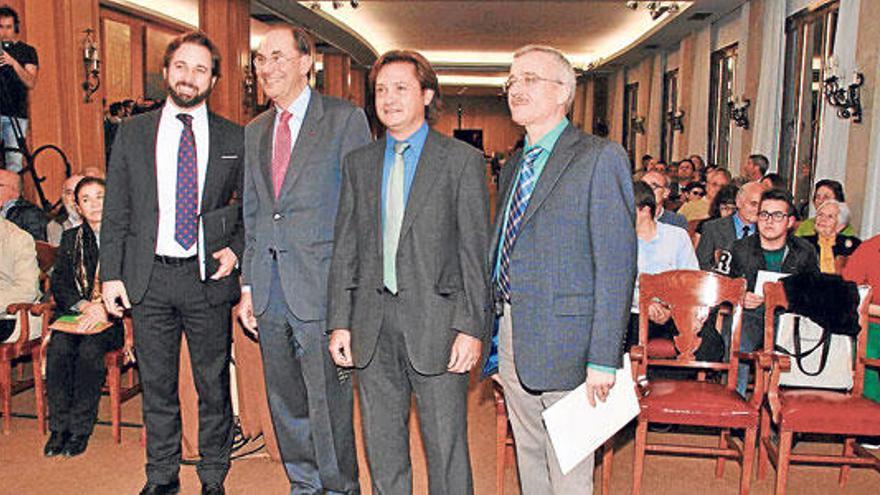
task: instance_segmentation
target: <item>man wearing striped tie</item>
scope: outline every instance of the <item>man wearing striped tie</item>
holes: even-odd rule
[[[502,384],[516,445],[522,494],[592,493],[593,456],[564,476],[561,472],[540,415],[543,410],[586,381],[588,402],[603,401],[614,384],[615,371],[621,364],[622,349],[636,269],[636,237],[634,227],[634,199],[626,154],[620,146],[577,130],[565,116],[575,98],[575,73],[563,54],[550,47],[528,46],[516,51],[505,87],[513,121],[527,129],[524,149],[502,170],[499,180],[498,205],[489,267],[495,292],[496,321],[491,355],[483,370]]]
[[[469,370],[479,363],[487,334],[488,281],[483,269],[488,240],[488,208],[486,164],[481,154],[470,146],[431,130],[426,120],[436,108],[439,80],[429,63],[418,52],[394,51],[384,54],[373,66],[369,80],[374,89],[376,114],[387,129],[385,138],[351,153],[344,162],[333,259],[330,272],[328,315],[331,354],[338,366],[357,368],[365,442],[375,494],[413,494],[408,420],[412,395],[415,395],[428,467],[429,493],[467,495],[474,492],[467,443],[467,391]]]

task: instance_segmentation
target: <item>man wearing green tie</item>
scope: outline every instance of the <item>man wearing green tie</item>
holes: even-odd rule
[[[374,89],[376,113],[387,130],[385,138],[351,153],[344,162],[329,285],[328,322],[331,355],[338,366],[357,368],[364,432],[374,493],[413,493],[408,424],[411,396],[415,393],[428,465],[429,491],[433,494],[468,494],[474,492],[467,443],[467,372],[480,362],[487,334],[488,279],[483,269],[488,243],[488,199],[484,159],[476,149],[431,130],[426,120],[435,107],[438,90],[437,77],[429,63],[418,52],[394,51],[384,54],[371,69],[370,82]]]

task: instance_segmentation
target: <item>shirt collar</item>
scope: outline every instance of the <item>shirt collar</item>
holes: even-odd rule
[[[741,218],[737,212],[732,215],[737,235],[741,232],[744,226],[748,226],[750,230],[750,233],[754,233],[754,224],[746,224]]]
[[[556,126],[533,145],[529,141],[528,135],[526,135],[523,153],[525,154],[535,147],[540,147],[547,151],[548,153],[553,151],[556,143],[563,132],[569,124],[567,117],[563,117],[561,121]]]
[[[0,205],[0,212],[2,212],[2,217],[5,218],[7,213],[18,200],[18,198],[7,200],[4,204]]]
[[[194,125],[207,122],[208,115],[207,106],[206,104],[201,104],[194,108],[181,108],[174,104],[172,100],[168,97],[162,113],[164,118],[169,119],[177,120],[176,116],[179,114],[188,114],[192,116]]]
[[[427,138],[429,127],[426,121],[413,133],[399,142],[408,142],[411,150],[420,152]],[[386,132],[386,149],[393,149],[394,144],[399,141]]]
[[[307,111],[311,96],[311,89],[307,84],[299,95],[286,109],[286,110],[292,114],[294,118],[301,122],[304,120]],[[283,109],[276,104],[276,113],[280,115]]]

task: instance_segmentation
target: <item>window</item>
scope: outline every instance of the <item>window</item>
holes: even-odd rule
[[[627,151],[633,169],[635,172],[636,156],[636,128],[634,122],[638,114],[638,83],[630,83],[625,86],[624,91],[623,122],[623,138],[622,142],[623,146]]]
[[[728,168],[730,161],[730,137],[731,125],[728,102],[733,99],[735,72],[737,57],[737,45],[733,44],[712,53],[711,60],[709,118],[708,155],[708,161],[723,168]]]
[[[678,68],[665,73],[663,81],[663,105],[661,123],[661,133],[662,133],[660,154],[665,163],[672,163],[674,146],[675,130],[668,120],[668,116],[677,112],[678,106]]]
[[[787,179],[796,204],[800,207],[808,204],[815,175],[816,155],[822,118],[823,75],[828,59],[832,55],[839,5],[837,1],[815,10],[798,13],[788,19],[786,25],[785,71],[779,161],[779,173]]]

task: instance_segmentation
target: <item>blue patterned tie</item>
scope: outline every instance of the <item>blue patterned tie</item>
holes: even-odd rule
[[[175,116],[184,124],[179,143],[176,189],[175,241],[187,251],[195,242],[197,234],[198,194],[197,171],[197,156],[194,132],[192,126],[192,116],[188,114],[179,114]]]
[[[503,234],[500,261],[496,275],[496,282],[503,301],[510,303],[510,283],[509,274],[510,256],[537,180],[534,173],[533,165],[544,149],[540,147],[535,147],[524,156],[520,164],[519,178],[515,187],[509,209],[505,230]]]

